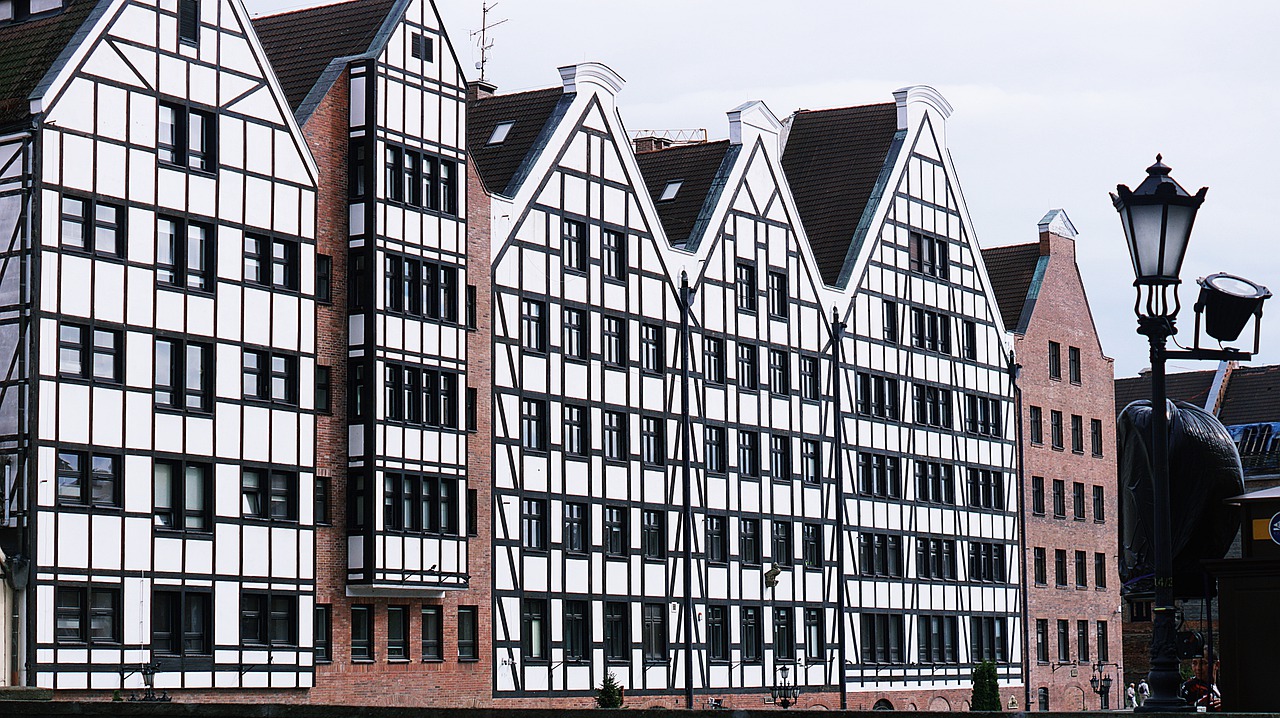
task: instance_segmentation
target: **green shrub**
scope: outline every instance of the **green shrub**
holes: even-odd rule
[[[617,681],[613,672],[609,671],[605,676],[600,687],[597,692],[596,699],[599,708],[612,709],[621,708],[623,704],[623,690],[621,686]]]
[[[975,667],[973,675],[973,689],[971,703],[971,711],[1002,711],[999,693],[996,667],[993,662],[985,661]]]

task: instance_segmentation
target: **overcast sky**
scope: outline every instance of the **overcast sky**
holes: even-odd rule
[[[1194,326],[1195,278],[1219,271],[1238,274],[1280,291],[1280,236],[1268,223],[1280,194],[1280,175],[1270,164],[1280,162],[1280,100],[1275,91],[1280,64],[1280,2],[1088,1],[855,2],[843,0],[501,0],[491,13],[493,47],[485,74],[501,93],[559,85],[558,66],[586,61],[604,62],[628,80],[618,102],[628,129],[706,128],[713,140],[727,135],[725,112],[747,100],[762,100],[782,119],[794,111],[892,101],[892,91],[907,84],[930,84],[956,108],[948,124],[948,143],[982,247],[1036,241],[1038,220],[1051,208],[1063,208],[1078,229],[1077,256],[1106,354],[1116,359],[1116,377],[1133,375],[1148,364],[1146,341],[1135,333],[1131,266],[1118,218],[1106,194],[1119,182],[1135,187],[1158,151],[1188,191],[1210,186],[1193,234],[1183,273],[1181,338],[1189,345]],[[436,0],[467,77],[478,77],[476,44],[470,33],[481,26],[481,0]],[[1280,301],[1275,300],[1264,322],[1262,353],[1257,363],[1280,362]],[[286,0],[244,0],[254,14],[319,4]],[[1213,368],[1212,362],[1171,363],[1170,371]]]

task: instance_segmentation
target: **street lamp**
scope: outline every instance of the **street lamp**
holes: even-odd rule
[[[787,665],[783,665],[776,669],[780,679],[775,685],[771,687],[771,694],[774,703],[786,709],[795,704],[798,698],[799,692],[799,686],[788,682],[790,669]]]
[[[1171,352],[1166,349],[1167,339],[1176,333],[1175,321],[1180,307],[1177,294],[1180,270],[1195,217],[1208,191],[1204,187],[1192,196],[1170,177],[1170,169],[1157,154],[1156,163],[1147,169],[1148,175],[1135,191],[1121,184],[1111,198],[1120,216],[1134,267],[1138,332],[1149,339],[1151,364],[1153,531],[1155,578],[1150,670],[1147,678],[1152,694],[1136,711],[1145,712],[1193,710],[1177,695],[1181,681],[1176,639],[1168,467],[1168,415],[1164,365],[1168,356],[1191,359],[1246,360],[1253,355],[1230,348],[1214,350],[1199,348],[1200,316],[1203,311],[1210,335],[1222,342],[1235,340],[1250,315],[1255,318],[1255,353],[1257,344],[1262,301],[1271,295],[1264,287],[1230,275],[1213,275],[1200,281],[1202,292],[1196,304],[1196,348]]]
[[[1110,710],[1109,700],[1110,692],[1113,682],[1113,678],[1108,674],[1103,673],[1107,664],[1100,660],[1093,667],[1093,674],[1090,680],[1090,685],[1093,692],[1099,696],[1099,710]]]

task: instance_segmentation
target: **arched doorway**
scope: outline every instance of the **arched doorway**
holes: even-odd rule
[[[875,702],[872,708],[873,711],[891,711],[895,710],[893,705],[888,699],[880,699]]]

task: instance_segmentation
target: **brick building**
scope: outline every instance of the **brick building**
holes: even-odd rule
[[[1098,707],[1100,699],[1089,684],[1097,669],[1116,678],[1109,701],[1113,707],[1122,707],[1119,595],[1116,556],[1117,485],[1114,446],[1113,360],[1103,354],[1075,257],[1076,232],[1063,210],[1052,210],[1039,222],[1039,242],[986,248],[983,252],[1007,327],[1015,335],[1015,354],[1020,367],[1018,383],[1024,534],[1028,709],[1040,710],[1083,710]]]

